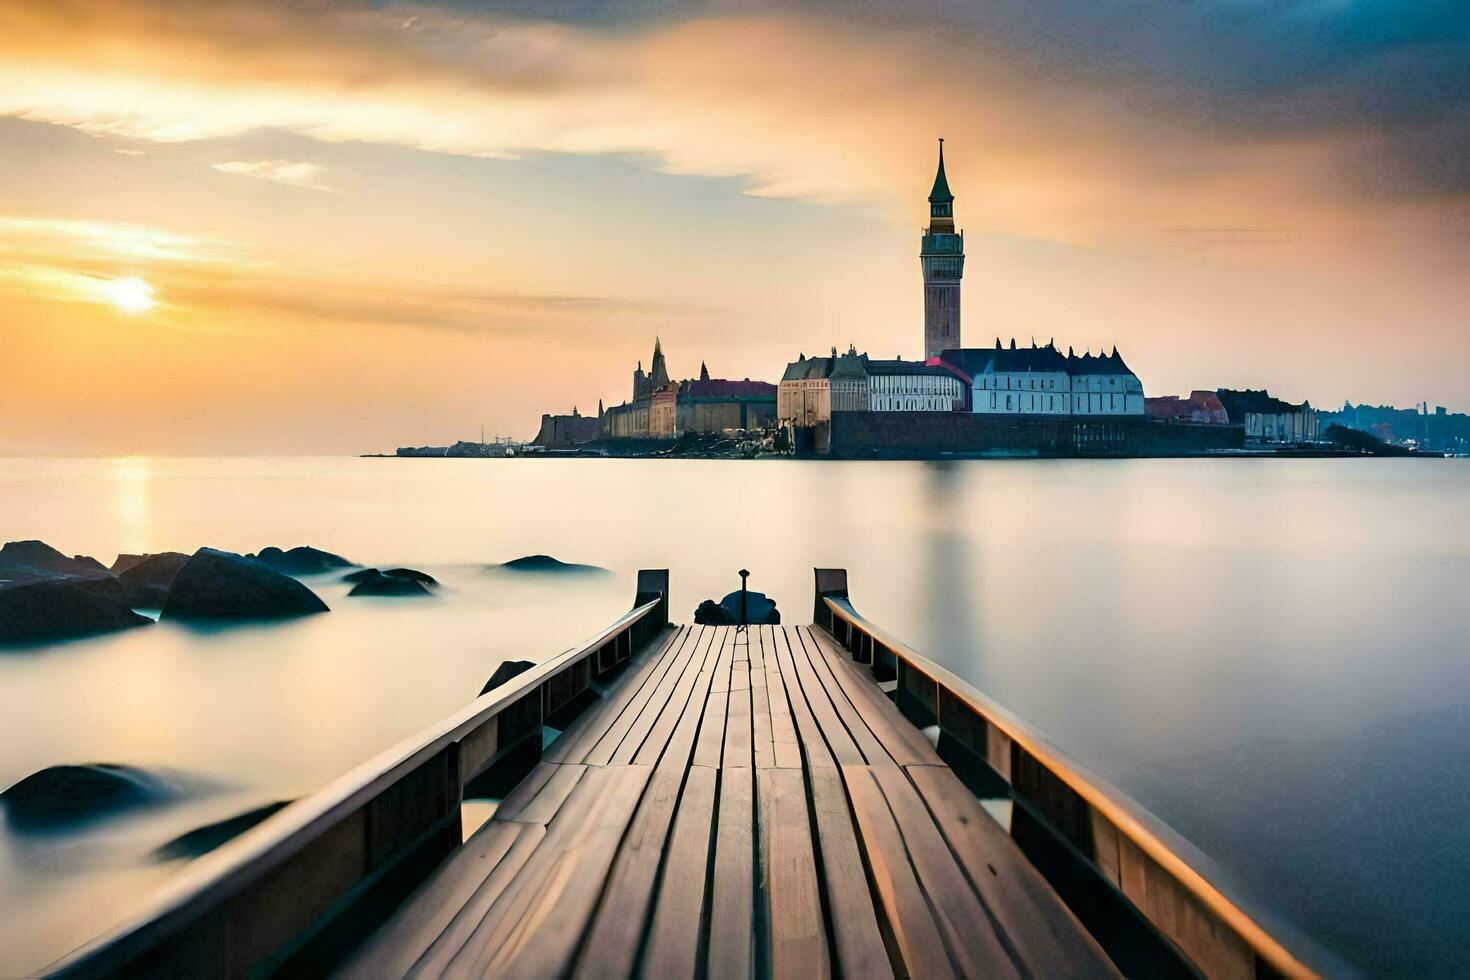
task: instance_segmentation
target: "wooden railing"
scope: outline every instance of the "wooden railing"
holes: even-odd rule
[[[594,683],[657,637],[667,626],[668,571],[639,571],[635,608],[589,641],[542,662],[472,701],[462,710],[361,765],[319,791],[292,804],[191,866],[159,892],[142,913],[63,958],[45,972],[55,976],[240,976],[254,972],[325,972],[334,956],[372,926],[462,842],[460,806],[468,783],[514,755],[540,757],[542,721],[551,717],[561,723],[595,697]]]
[[[869,665],[877,681],[894,681],[893,698],[905,715],[920,728],[938,727],[940,755],[981,795],[1007,795],[1013,800],[1011,833],[1025,853],[1129,976],[1199,972],[1208,977],[1307,976],[1350,972],[1330,954],[1282,922],[1265,926],[1269,916],[1232,897],[1209,859],[1130,798],[1065,755],[1029,725],[953,674],[863,618],[850,604],[844,569],[816,569],[815,624],[830,633],[858,663]]]

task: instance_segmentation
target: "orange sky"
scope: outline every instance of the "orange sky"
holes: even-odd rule
[[[1470,409],[1466,198],[1457,124],[1398,78],[1434,80],[1446,38],[1402,37],[1397,20],[1371,20],[1383,44],[1363,45],[1364,23],[1345,24],[1340,49],[1291,48],[1285,26],[1250,23],[1257,48],[1194,53],[1200,24],[1160,15],[1151,34],[1115,25],[1142,48],[1112,62],[1084,21],[1094,8],[1059,0],[1054,31],[1031,32],[1026,18],[943,21],[938,13],[771,12],[743,6],[555,20],[436,6],[299,7],[136,0],[0,3],[0,377],[7,394],[0,453],[365,452],[500,432],[529,437],[540,414],[626,398],[631,368],[661,334],[674,374],[775,378],[790,357],[852,342],[879,355],[918,355],[922,333],[917,250],[937,135],[944,135],[958,219],[968,235],[963,334],[975,346],[1013,335],[1082,348],[1118,345],[1151,394],[1247,384],[1333,406],[1345,398]],[[1310,22],[1313,39],[1341,25]]]

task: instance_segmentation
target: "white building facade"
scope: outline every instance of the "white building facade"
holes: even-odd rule
[[[946,351],[941,359],[972,378],[971,409],[975,414],[1046,416],[1092,415],[1113,416],[1144,416],[1145,410],[1143,386],[1115,350],[1109,355],[1062,355],[1051,342],[1043,347],[1018,348],[1014,340],[1004,349],[998,339],[995,348]]]

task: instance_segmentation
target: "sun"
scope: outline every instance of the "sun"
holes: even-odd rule
[[[133,315],[141,314],[155,307],[154,288],[147,282],[135,275],[106,281],[101,286],[104,298],[121,311]]]

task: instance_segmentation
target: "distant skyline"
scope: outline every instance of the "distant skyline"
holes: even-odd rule
[[[1004,0],[982,3],[746,3],[276,4],[143,0],[0,1],[0,380],[5,391],[0,454],[367,452],[501,433],[530,437],[540,416],[627,398],[631,369],[661,335],[671,375],[775,379],[788,359],[850,344],[882,356],[922,354],[923,299],[917,248],[940,135],[966,250],[962,331],[967,347],[1015,338],[1121,350],[1152,396],[1230,385],[1336,409],[1345,400],[1470,410],[1470,8],[1459,2]]]

